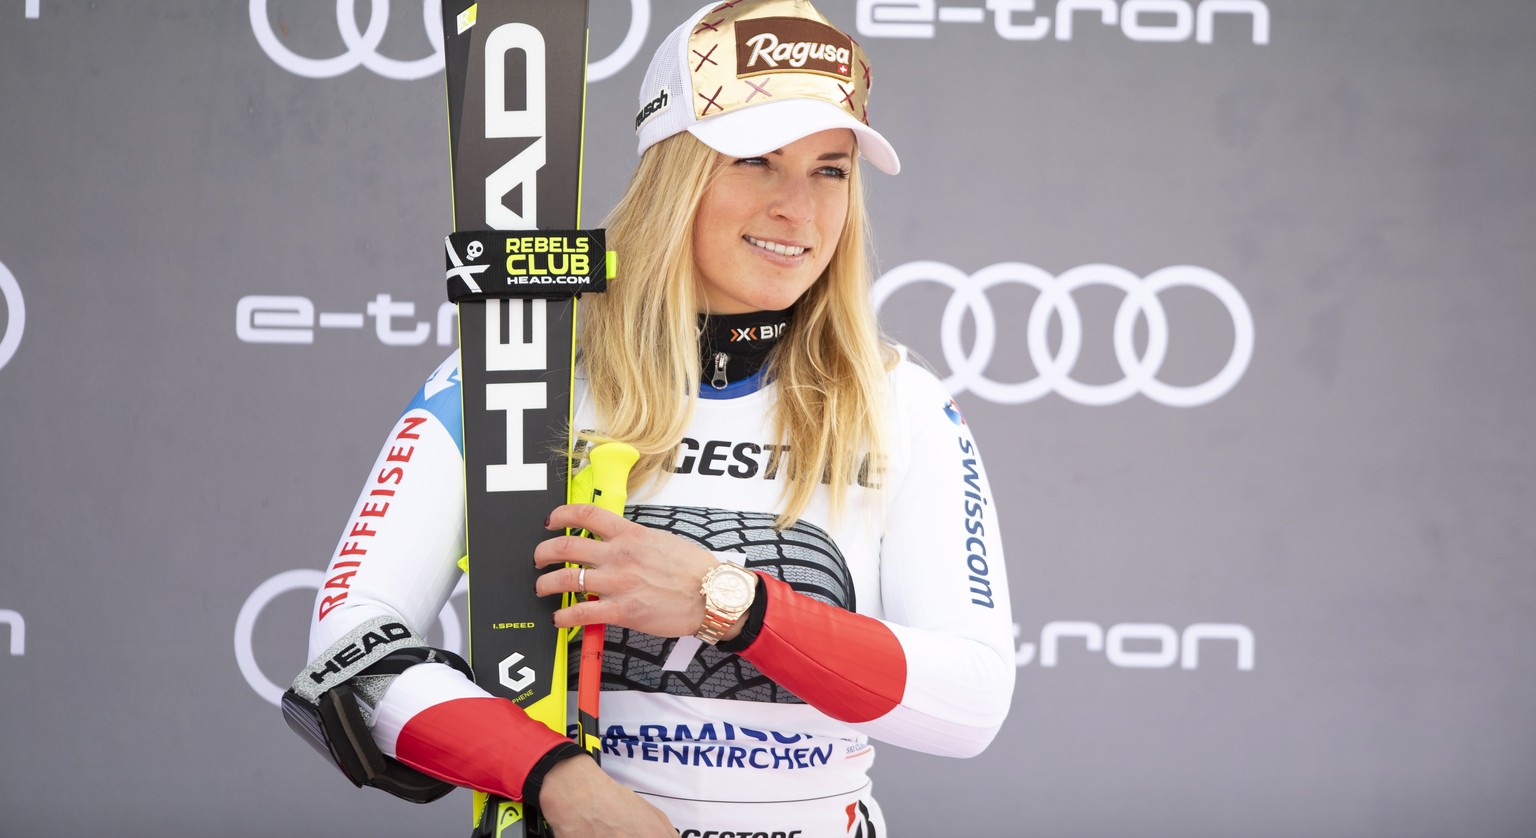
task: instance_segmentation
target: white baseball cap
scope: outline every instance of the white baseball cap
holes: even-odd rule
[[[734,157],[756,157],[823,130],[845,128],[854,132],[861,155],[885,173],[896,174],[900,168],[899,157],[884,137],[868,125],[869,61],[857,43],[835,27],[806,0],[716,0],[697,11],[664,40],[651,61],[640,91],[636,125],[639,153],[662,140],[686,130],[719,153]]]

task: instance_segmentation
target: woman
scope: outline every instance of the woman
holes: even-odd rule
[[[626,269],[606,294],[584,299],[576,428],[586,440],[620,439],[640,450],[624,517],[583,504],[552,509],[548,529],[585,528],[603,540],[556,536],[537,547],[534,564],[551,569],[536,581],[541,596],[573,591],[599,596],[556,612],[557,626],[608,623],[601,768],[578,748],[439,661],[410,666],[387,683],[368,724],[384,755],[433,777],[537,804],[560,838],[590,835],[873,835],[887,832],[868,780],[872,738],[949,757],[974,755],[989,743],[1007,713],[1014,677],[1011,618],[996,514],[971,434],[938,381],[879,338],[868,296],[867,223],[859,180],[859,157],[894,175],[900,165],[888,142],[865,123],[869,69],[861,49],[803,0],[707,5],[674,31],[656,53],[639,96],[639,170],[606,226]],[[375,527],[366,561],[350,560],[344,537],[328,576],[347,573],[345,597],[322,589],[310,649],[319,661],[368,619],[397,619],[424,634],[456,582],[464,541],[456,388],[451,357],[400,420],[412,434],[412,472],[395,486],[387,522],[367,523],[378,502],[365,492],[350,527]],[[398,449],[392,433],[376,474]]]

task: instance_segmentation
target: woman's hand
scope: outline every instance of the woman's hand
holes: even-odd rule
[[[547,774],[540,789],[538,802],[540,810],[556,835],[563,838],[677,838],[678,833],[662,812],[604,773],[595,761],[582,757],[573,757],[557,763]]]
[[[545,524],[550,529],[586,529],[603,540],[563,535],[543,542],[535,549],[534,564],[541,568],[567,563],[585,565],[585,592],[598,596],[598,600],[581,602],[554,612],[555,626],[568,627],[597,623],[618,625],[661,637],[684,637],[693,635],[702,623],[705,611],[700,586],[703,576],[720,562],[708,551],[671,533],[655,530],[589,504],[570,504],[555,509]],[[581,568],[564,568],[539,575],[535,592],[544,597],[566,591],[581,592]]]

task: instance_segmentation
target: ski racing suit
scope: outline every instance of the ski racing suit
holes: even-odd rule
[[[771,527],[793,455],[771,435],[776,386],[758,374],[716,393],[706,385],[666,481],[631,489],[626,518],[677,534],[759,574],[769,599],[760,632],[736,654],[687,638],[661,638],[609,625],[602,694],[603,769],[666,813],[683,838],[870,836],[887,834],[868,774],[876,751],[871,739],[937,755],[966,758],[982,751],[996,734],[1009,708],[1015,673],[1009,594],[996,509],[975,442],[956,406],[936,378],[904,355],[890,376],[886,462],[861,472],[838,519],[831,518],[824,487],[794,526],[779,533]],[[400,618],[424,637],[460,579],[465,540],[461,406],[456,352],[430,376],[394,426],[367,480],[317,596],[310,634],[311,659],[368,617]],[[383,752],[428,773],[517,800],[535,762],[566,740],[442,663],[409,668],[386,691],[370,729]],[[594,416],[579,376],[574,390],[576,428],[593,428]]]

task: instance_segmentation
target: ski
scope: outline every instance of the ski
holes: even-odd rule
[[[535,597],[531,554],[548,535],[542,524],[548,512],[568,499],[573,455],[569,437],[577,293],[600,290],[613,265],[599,231],[580,231],[579,216],[586,60],[586,0],[444,0],[442,7],[450,132],[454,232],[446,241],[449,297],[458,304],[463,403],[470,653],[476,682],[493,694],[508,698],[554,730],[567,731],[568,633],[553,627],[551,616],[560,603]],[[538,836],[550,833],[533,806],[475,793],[475,836]]]

